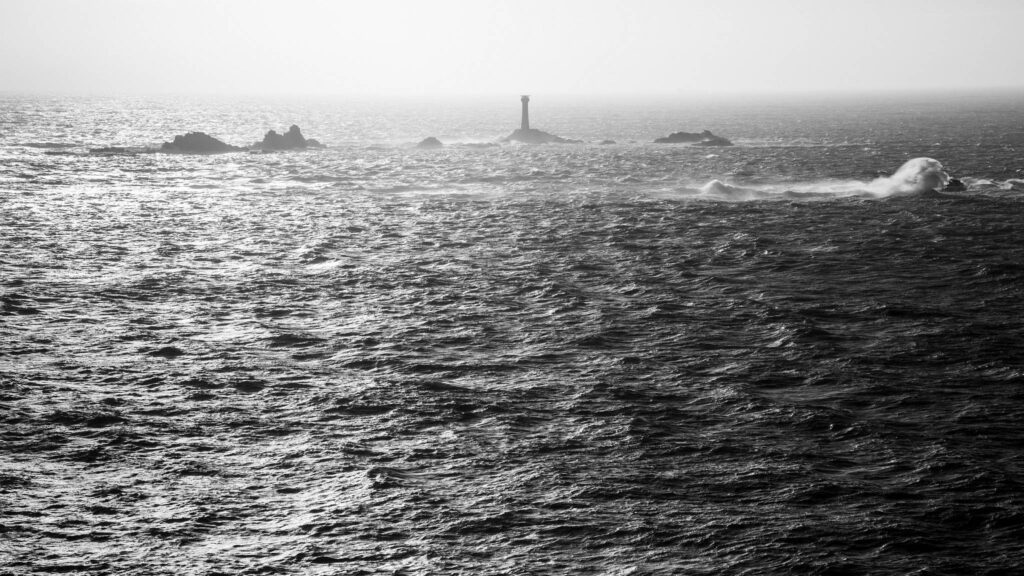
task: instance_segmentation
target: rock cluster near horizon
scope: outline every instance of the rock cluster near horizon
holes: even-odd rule
[[[315,139],[306,139],[297,125],[292,125],[286,133],[280,134],[273,130],[268,131],[263,140],[248,147],[241,147],[228,144],[202,132],[190,132],[184,135],[175,136],[173,142],[165,142],[158,151],[166,153],[189,154],[215,154],[250,150],[255,151],[271,151],[298,150],[314,148],[324,148],[325,146]]]
[[[227,144],[202,132],[190,132],[186,134],[175,136],[173,142],[165,142],[161,147],[160,151],[167,153],[202,154],[215,154],[220,153],[242,151],[243,148]]]
[[[673,133],[666,137],[659,138],[654,141],[656,143],[688,143],[703,146],[733,146],[732,142],[725,138],[714,134],[708,130],[704,130],[699,133],[689,133],[684,131]]]
[[[261,143],[254,144],[253,148],[259,149],[265,151],[275,151],[290,150],[312,148],[323,148],[324,146],[317,140],[304,138],[299,127],[293,124],[285,134],[279,134],[274,130],[268,131]]]

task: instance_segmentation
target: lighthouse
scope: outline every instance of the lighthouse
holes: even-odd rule
[[[559,137],[537,129],[530,128],[529,117],[529,107],[530,95],[523,95],[520,97],[522,110],[521,128],[515,130],[507,137],[501,140],[507,142],[511,141],[529,144],[564,143],[578,143],[578,140],[571,140]]]

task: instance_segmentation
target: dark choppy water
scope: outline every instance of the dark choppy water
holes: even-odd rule
[[[466,143],[500,136],[509,122],[484,105],[424,118],[417,108],[340,109],[327,105],[6,99],[0,113],[0,573],[758,574],[1014,574],[1024,562],[1024,217],[1021,190],[1024,113],[1007,102],[929,102],[709,108],[700,112],[720,123],[692,125],[682,108],[559,108],[548,124],[565,137],[616,138],[618,145],[474,148],[417,151],[403,144],[433,133]],[[150,145],[189,129],[206,129],[239,144],[294,121],[333,147],[306,154],[196,156],[89,156],[86,148],[111,144]],[[969,185],[967,193],[883,195],[884,177],[914,156],[933,156]],[[741,146],[713,150],[641,143],[671,131],[705,127],[734,138]]]

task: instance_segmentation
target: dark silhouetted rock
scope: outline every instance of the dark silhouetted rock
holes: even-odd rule
[[[443,143],[434,137],[428,137],[417,144],[417,148],[430,149],[439,148],[443,147]]]
[[[304,138],[299,127],[293,124],[285,134],[278,134],[275,130],[270,130],[265,136],[262,142],[254,145],[254,147],[266,151],[272,151],[291,150],[311,148],[320,148],[324,147],[321,143],[314,139],[308,139]]]
[[[950,178],[947,183],[943,189],[943,191],[950,192],[962,192],[967,190],[966,184],[962,181],[956,178]]]
[[[164,357],[162,358],[173,359],[186,353],[179,348],[174,346],[166,346],[149,352],[149,356]]]
[[[190,132],[184,135],[175,136],[173,142],[164,142],[159,149],[151,148],[125,147],[113,146],[89,149],[89,153],[99,155],[138,154],[158,152],[184,154],[213,154],[244,151],[254,152],[317,148],[326,147],[317,140],[304,138],[298,126],[292,125],[285,134],[279,134],[273,130],[268,132],[262,142],[258,142],[249,147],[241,147],[228,144],[202,132]]]
[[[708,130],[705,130],[700,133],[677,132],[673,133],[666,137],[656,139],[654,143],[687,143],[702,146],[733,146],[732,142],[723,137],[715,135]]]
[[[175,136],[173,142],[165,142],[161,147],[161,151],[167,153],[196,154],[212,154],[241,151],[243,148],[227,144],[202,132],[191,132],[187,134]]]
[[[511,134],[502,140],[506,142],[512,142],[512,141],[530,144],[565,143],[581,143],[581,141],[562,138],[552,134],[536,129],[529,128],[523,129],[517,129]]]

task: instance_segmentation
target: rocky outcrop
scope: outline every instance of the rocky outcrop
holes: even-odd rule
[[[511,134],[501,140],[504,142],[518,142],[530,144],[565,143],[579,143],[582,141],[562,138],[557,136],[540,130],[530,128],[522,129],[517,129]]]
[[[265,151],[273,151],[290,150],[312,148],[321,148],[325,147],[321,143],[314,139],[308,139],[304,138],[299,127],[293,124],[285,134],[279,134],[274,130],[268,131],[262,142],[254,144],[253,148],[259,149]]]
[[[434,149],[444,147],[443,143],[434,137],[428,137],[417,144],[416,148],[427,149]]]
[[[962,181],[956,178],[950,178],[944,187],[942,191],[949,192],[962,192],[967,190],[966,184]]]
[[[241,147],[228,144],[202,132],[192,132],[174,137],[173,141],[163,143],[160,148],[142,147],[109,146],[98,148],[90,148],[88,152],[93,155],[129,155],[161,152],[177,154],[214,154],[245,151],[269,151],[320,148],[326,147],[317,140],[304,138],[298,126],[292,125],[285,134],[279,134],[273,130],[269,131],[262,141],[247,147]],[[73,152],[47,150],[46,154],[78,154]],[[43,144],[37,147],[57,148],[58,145]]]
[[[165,142],[161,147],[160,151],[167,153],[192,154],[213,154],[240,151],[244,149],[227,144],[202,132],[191,132],[184,135],[175,136],[173,142]]]
[[[684,143],[693,144],[701,146],[733,146],[732,142],[725,138],[714,134],[708,130],[704,130],[700,133],[677,132],[665,137],[656,139],[654,143]]]

